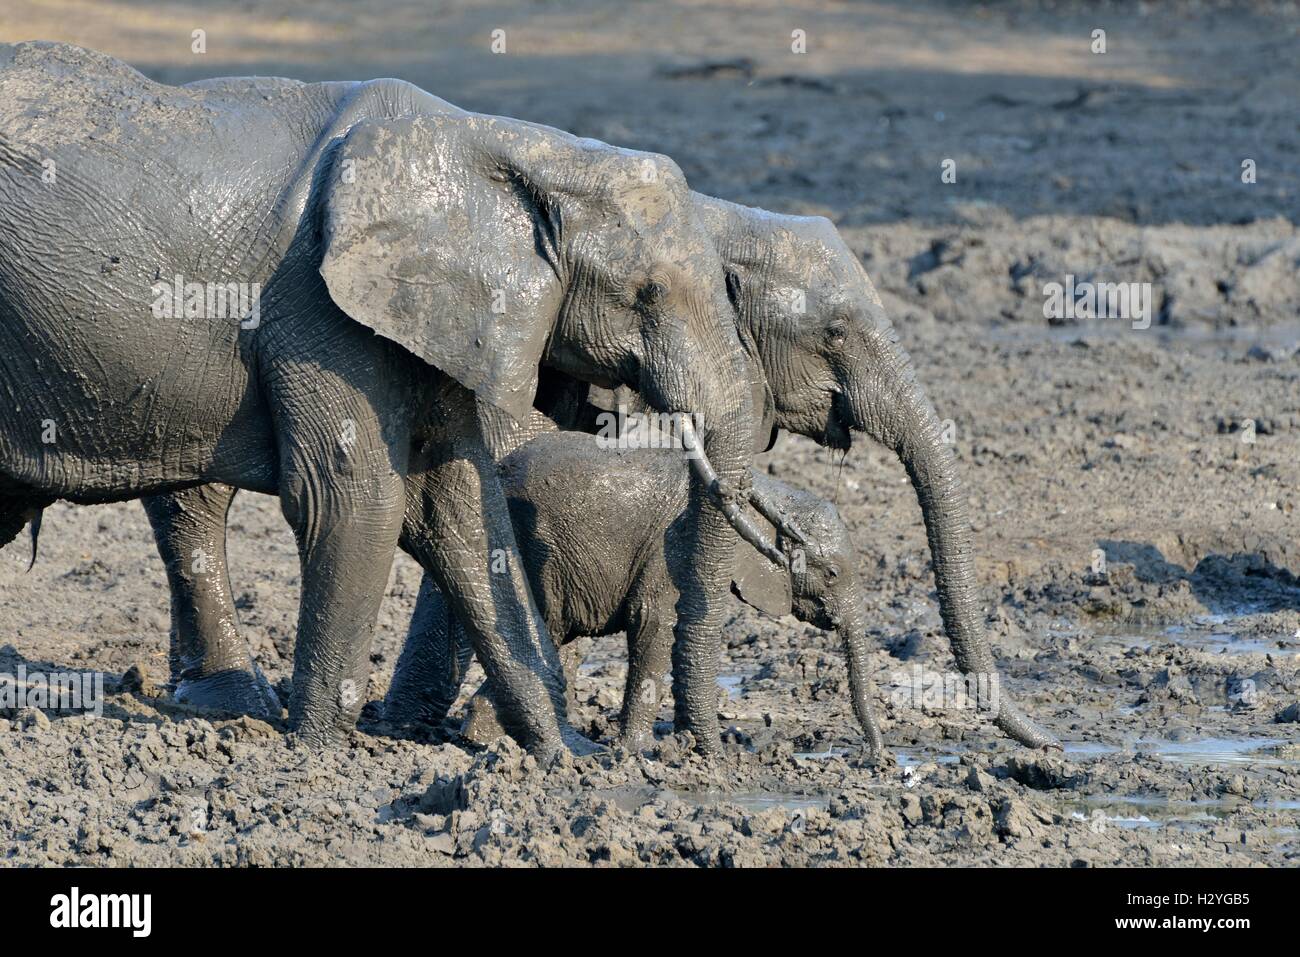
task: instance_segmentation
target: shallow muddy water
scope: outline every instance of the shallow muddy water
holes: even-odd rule
[[[1075,819],[1093,822],[1102,822],[1128,828],[1158,828],[1165,827],[1194,828],[1212,826],[1229,820],[1240,811],[1254,809],[1287,813],[1283,815],[1293,823],[1269,827],[1271,833],[1290,836],[1300,833],[1300,801],[1270,800],[1247,802],[1174,800],[1157,795],[1083,795],[1061,801],[1061,807]]]
[[[1127,625],[1113,633],[1097,634],[1095,641],[1121,649],[1136,648],[1149,650],[1171,645],[1178,645],[1212,653],[1237,654],[1300,654],[1300,640],[1290,633],[1264,637],[1251,631],[1248,618],[1241,615],[1203,615],[1181,624]]]

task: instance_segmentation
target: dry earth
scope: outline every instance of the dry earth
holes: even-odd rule
[[[727,758],[706,767],[668,733],[645,755],[610,754],[542,769],[508,742],[474,753],[457,743],[454,722],[425,741],[400,740],[370,721],[340,751],[317,757],[288,749],[272,726],[174,708],[164,695],[167,601],[162,569],[138,504],[47,511],[39,563],[28,573],[25,541],[0,552],[0,672],[72,669],[107,673],[104,717],[11,710],[0,716],[0,855],[11,864],[739,864],[1294,865],[1300,858],[1300,558],[1294,510],[1300,499],[1300,233],[1300,15],[1295,4],[851,3],[706,2],[497,4],[264,0],[237,3],[10,0],[0,9],[0,40],[63,39],[106,50],[169,83],[222,74],[274,73],[315,80],[400,75],[468,108],[519,116],[676,158],[698,190],[779,210],[831,215],[876,281],[943,417],[950,418],[970,499],[989,627],[1009,683],[1030,712],[1069,742],[1064,756],[1042,757],[1009,745],[971,712],[910,707],[896,699],[893,679],[915,667],[951,668],[934,601],[920,514],[900,467],[882,450],[859,444],[842,464],[808,442],[787,437],[762,462],[772,473],[836,499],[858,539],[875,618],[880,713],[896,762],[882,771],[860,766],[843,662],[830,635],[738,607],[725,632]],[[232,569],[243,627],[272,681],[290,674],[298,579],[295,546],[273,499],[242,495],[232,517]],[[1152,283],[1153,322],[1048,323],[1042,287],[1065,277]],[[399,555],[380,620],[369,696],[383,695],[418,588],[418,567]],[[607,736],[622,681],[621,641],[597,641],[578,683],[581,726]],[[207,30],[207,54],[190,53],[192,30]],[[1088,49],[1095,28],[1107,30],[1107,53]],[[790,52],[794,29],[807,31],[807,53]],[[506,30],[507,53],[488,50],[496,28]],[[943,160],[956,160],[957,182],[940,182]],[[1257,182],[1241,182],[1244,159],[1255,160]]]

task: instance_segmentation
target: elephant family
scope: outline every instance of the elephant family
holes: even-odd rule
[[[500,472],[526,568],[551,636],[564,644],[583,636],[627,635],[628,667],[620,720],[622,741],[631,749],[649,743],[670,657],[680,567],[688,552],[681,539],[688,523],[689,473],[681,452],[666,448],[608,449],[591,435],[573,431],[549,431],[538,435],[502,460]],[[852,704],[872,759],[883,757],[883,741],[871,707],[873,692],[867,663],[866,620],[852,537],[831,504],[760,473],[752,479],[767,501],[777,504],[805,536],[803,545],[777,540],[799,556],[787,568],[778,567],[744,544],[737,551],[732,589],[740,598],[773,615],[793,613],[799,620],[840,633],[848,665]],[[472,648],[442,594],[426,580],[384,704],[384,720],[396,725],[440,723],[457,697]],[[492,735],[491,703],[481,690],[475,699],[469,736],[480,741]]]
[[[695,651],[684,688],[694,728],[712,730],[719,632],[736,538],[735,488],[743,484],[752,448],[752,399],[719,259],[678,167],[664,156],[622,150],[534,124],[464,112],[400,80],[313,84],[257,78],[167,87],[104,55],[59,43],[0,44],[0,390],[8,408],[0,423],[0,545],[53,500],[92,504],[175,492],[215,483],[277,495],[298,542],[303,577],[289,724],[301,742],[323,747],[356,723],[378,607],[398,545],[417,557],[464,621],[513,735],[534,751],[586,746],[565,722],[563,672],[526,578],[497,473],[478,424],[483,408],[520,419],[532,405],[539,365],[598,386],[627,385],[664,413],[707,412],[691,495],[690,577],[679,604],[677,644]],[[488,571],[495,555],[505,556],[503,573]]]
[[[829,448],[848,450],[854,432],[864,433],[892,450],[901,460],[917,494],[931,552],[941,613],[960,671],[990,679],[997,670],[979,612],[972,562],[970,525],[951,449],[943,442],[940,422],[861,263],[826,218],[782,215],[693,194],[694,205],[724,263],[726,288],[738,334],[745,350],[758,448],[769,448],[779,428],[802,434]],[[220,595],[205,595],[196,619],[191,601],[173,619],[173,635],[179,630],[198,661],[217,644],[210,638],[234,628],[225,574],[213,581],[226,590]],[[1055,737],[1026,717],[1005,693],[994,722],[1010,737],[1031,747],[1059,746]],[[180,529],[192,542],[223,541],[226,498],[213,505],[197,500],[182,507],[193,518]],[[561,384],[547,398],[560,409],[546,408],[568,427],[591,430],[598,411]],[[494,446],[502,455],[517,446],[526,431],[495,436]],[[240,668],[250,676],[246,647],[236,645]],[[186,542],[170,548],[186,554]]]

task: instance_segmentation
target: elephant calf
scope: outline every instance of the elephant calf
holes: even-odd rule
[[[591,434],[561,431],[541,434],[504,459],[499,470],[527,573],[551,635],[562,644],[583,637],[627,633],[629,662],[621,718],[622,737],[630,747],[641,747],[649,740],[671,654],[675,616],[688,551],[689,477],[681,452],[664,449],[603,449]],[[853,708],[874,759],[883,756],[883,741],[870,704],[873,691],[868,669],[864,613],[852,539],[833,505],[764,475],[755,475],[755,488],[792,517],[808,541],[788,572],[766,561],[749,545],[738,546],[732,590],[751,605],[774,614],[794,613],[801,621],[840,632],[848,662]],[[456,700],[473,648],[443,597],[425,577],[409,635],[384,704],[385,719],[395,724],[440,723]],[[476,701],[474,725],[493,727],[491,704],[481,688]]]

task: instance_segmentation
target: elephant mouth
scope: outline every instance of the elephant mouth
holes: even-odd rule
[[[834,396],[831,409],[824,427],[821,444],[836,451],[848,452],[852,445],[853,416],[846,397],[843,392],[837,392]]]

